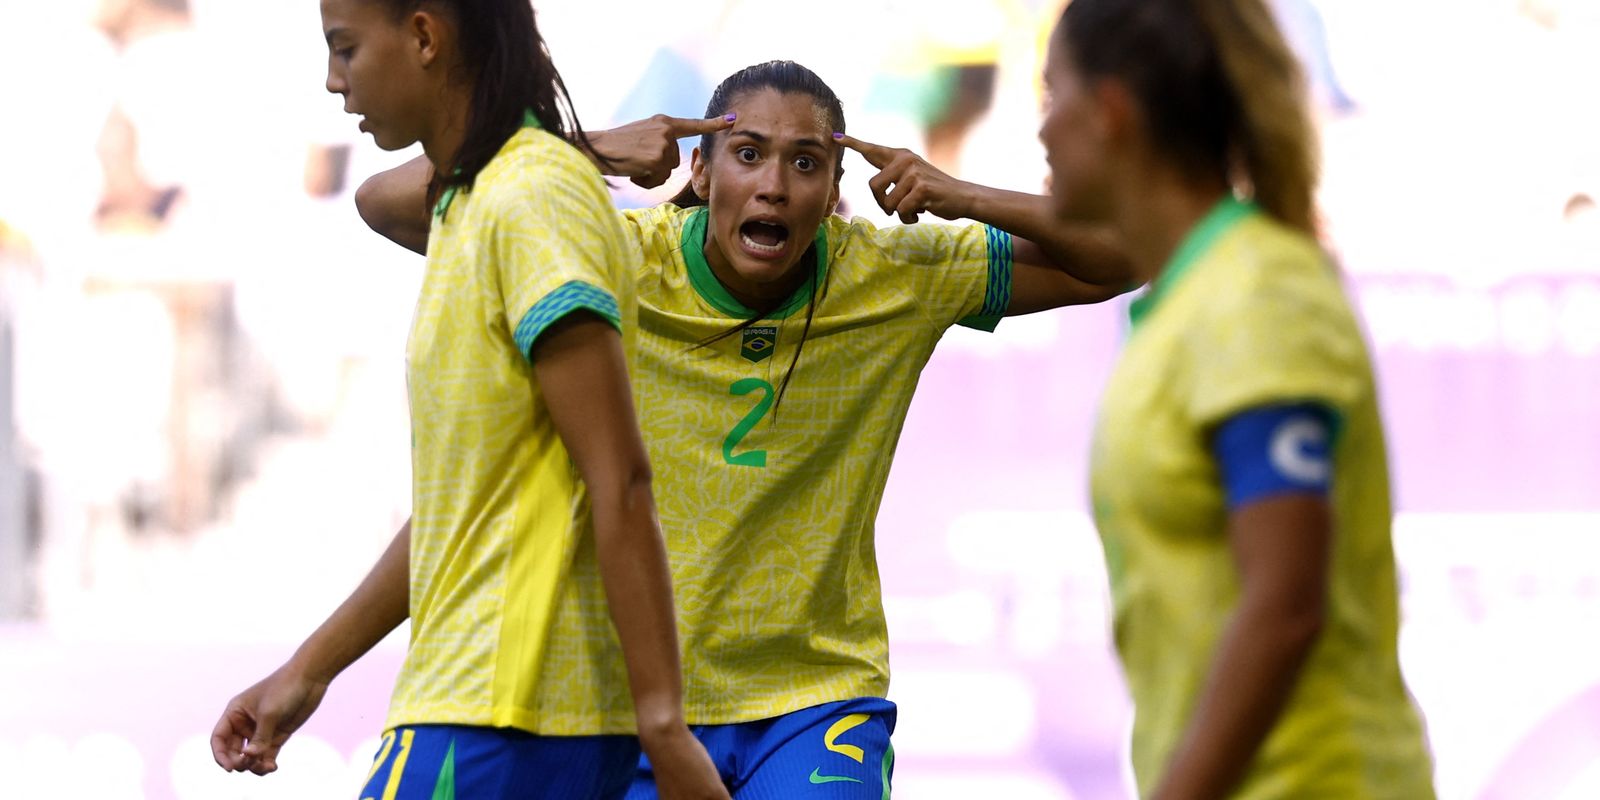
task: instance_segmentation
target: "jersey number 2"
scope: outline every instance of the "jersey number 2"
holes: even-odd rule
[[[775,392],[771,384],[764,380],[753,378],[747,378],[733,383],[729,393],[734,396],[742,396],[758,390],[763,392],[761,399],[733,428],[723,442],[722,451],[727,464],[740,466],[766,467],[767,450],[751,450],[735,455],[733,451],[742,439],[746,437],[772,407]]]

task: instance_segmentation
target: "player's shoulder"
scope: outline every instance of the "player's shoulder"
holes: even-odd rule
[[[868,219],[859,216],[848,219],[838,215],[831,215],[822,222],[833,264],[847,267],[868,268],[908,263],[935,263],[952,257],[957,239],[976,224],[927,221],[904,225],[896,224],[880,226]]]
[[[536,127],[529,126],[519,130],[508,139],[495,158],[495,162],[503,162],[505,166],[518,168],[565,172],[569,171],[598,173],[597,169],[570,141]]]
[[[1212,249],[1202,270],[1209,276],[1199,281],[1206,287],[1190,299],[1199,303],[1195,311],[1220,330],[1259,329],[1280,331],[1282,335],[1260,340],[1261,347],[1282,348],[1286,335],[1298,342],[1308,338],[1327,342],[1342,341],[1338,348],[1353,347],[1361,340],[1360,330],[1344,279],[1331,257],[1314,237],[1284,224],[1261,212],[1245,219]]]
[[[562,138],[533,127],[526,127],[513,135],[483,170],[476,183],[491,194],[508,197],[529,198],[577,198],[590,203],[603,199],[609,205],[603,178],[596,167],[574,146]]]
[[[640,208],[625,209],[619,212],[624,223],[637,229],[643,235],[653,235],[658,234],[671,237],[674,242],[680,237],[683,227],[690,216],[696,211],[692,208],[681,208],[671,203],[664,203]]]
[[[1255,213],[1243,219],[1214,252],[1213,259],[1233,266],[1254,283],[1308,282],[1328,288],[1337,284],[1331,260],[1321,246],[1312,236],[1288,226],[1265,213]]]

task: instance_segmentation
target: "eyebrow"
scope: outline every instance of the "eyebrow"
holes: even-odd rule
[[[342,27],[335,27],[325,31],[325,39],[328,44],[332,45],[334,39],[339,36],[347,34],[347,30]]]
[[[771,136],[746,129],[737,129],[729,132],[729,137],[743,137],[751,139],[761,144],[770,144],[772,140]],[[806,138],[801,138],[794,141],[797,146],[804,147],[808,146],[819,149],[826,149],[825,144],[820,139]]]

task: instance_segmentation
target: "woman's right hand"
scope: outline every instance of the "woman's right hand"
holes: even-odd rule
[[[211,741],[213,756],[219,766],[229,771],[249,771],[259,776],[276,771],[278,751],[291,735],[302,726],[319,705],[328,687],[328,683],[312,679],[290,662],[230,700],[213,731]]]
[[[679,138],[691,136],[700,136],[731,128],[735,118],[733,114],[718,118],[702,119],[685,119],[659,114],[612,129],[587,133],[592,153],[606,160],[594,159],[604,174],[629,178],[644,189],[662,185],[680,164]]]
[[[704,747],[683,724],[679,724],[656,734],[641,733],[641,744],[651,764],[658,795],[661,800],[730,800],[730,796],[719,774]]]

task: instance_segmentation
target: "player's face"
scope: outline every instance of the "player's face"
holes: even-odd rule
[[[373,135],[378,146],[387,150],[401,149],[422,138],[425,115],[417,111],[426,107],[425,94],[418,90],[426,84],[417,54],[417,40],[404,21],[396,21],[383,5],[369,0],[321,0],[323,27],[329,50],[327,91],[343,96],[345,112],[361,115],[360,129]]]
[[[695,191],[708,200],[709,218],[705,250],[708,264],[730,291],[748,304],[785,298],[805,280],[798,266],[823,220],[838,205],[837,151],[826,113],[808,96],[763,89],[735,98],[728,111],[738,114],[733,129],[714,136],[711,153],[696,152],[691,171]]]
[[[1106,149],[1095,96],[1089,90],[1057,35],[1052,37],[1045,72],[1047,107],[1039,133],[1050,170],[1050,192],[1058,212],[1069,217],[1083,219],[1103,219],[1106,202],[1104,187]]]

